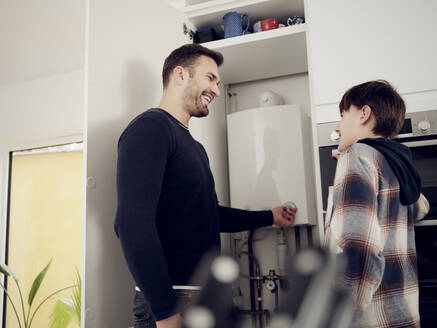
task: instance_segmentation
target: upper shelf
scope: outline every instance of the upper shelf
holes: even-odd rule
[[[304,7],[303,0],[211,0],[201,3],[184,7],[183,11],[192,24],[197,28],[212,27],[217,27],[223,24],[223,16],[230,11],[236,11],[249,15],[251,25],[257,21],[262,19],[275,17],[281,22],[286,22],[287,18],[294,15],[304,16]]]
[[[236,37],[204,43],[202,45],[211,49],[220,51],[224,57],[224,63],[219,69],[223,84],[230,84],[281,76],[308,72],[306,44],[306,28],[305,24],[301,24]]]

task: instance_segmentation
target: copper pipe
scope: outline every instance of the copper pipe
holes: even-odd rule
[[[249,276],[254,276],[254,261],[253,256],[251,256],[253,253],[253,230],[249,231],[248,242],[248,256],[249,272]],[[251,311],[256,311],[255,294],[255,281],[254,281],[250,279],[249,282],[250,291],[250,295]],[[252,316],[252,327],[255,328],[256,326],[256,316]]]
[[[247,310],[238,310],[238,314],[239,313],[243,315],[251,315],[253,319],[259,316],[263,317],[262,316],[264,315],[266,319],[266,327],[268,328],[270,325],[270,316],[271,318],[270,311],[268,310],[255,311]],[[254,325],[253,327],[255,327]]]
[[[308,242],[308,246],[311,247],[313,246],[313,241],[312,230],[312,226],[307,226],[307,234]]]

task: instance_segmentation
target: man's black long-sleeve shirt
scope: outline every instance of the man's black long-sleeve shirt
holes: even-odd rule
[[[150,303],[156,319],[160,320],[173,314],[177,302],[171,285],[186,285],[199,262],[207,250],[220,248],[220,232],[233,232],[247,230],[272,224],[273,218],[271,211],[246,211],[220,206],[217,199],[214,182],[207,155],[202,145],[194,139],[186,128],[170,114],[162,109],[154,108],[143,113],[134,119],[121,135],[118,146],[117,181],[118,204],[115,222],[115,231],[120,240],[128,266],[137,284]]]

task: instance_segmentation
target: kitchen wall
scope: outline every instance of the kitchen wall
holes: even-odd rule
[[[83,126],[83,101],[84,73],[82,69],[70,72],[21,82],[0,85],[0,107],[2,114],[2,119],[0,123],[0,144],[14,144],[32,141],[39,139],[46,139],[81,133]]]

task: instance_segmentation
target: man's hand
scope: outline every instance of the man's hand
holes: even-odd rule
[[[182,326],[182,318],[180,314],[178,313],[176,314],[171,316],[167,318],[160,320],[156,322],[157,328],[181,328]]]
[[[292,226],[295,220],[295,214],[297,210],[297,208],[290,208],[286,206],[278,206],[272,209],[273,217],[273,223],[281,227],[287,227]]]

